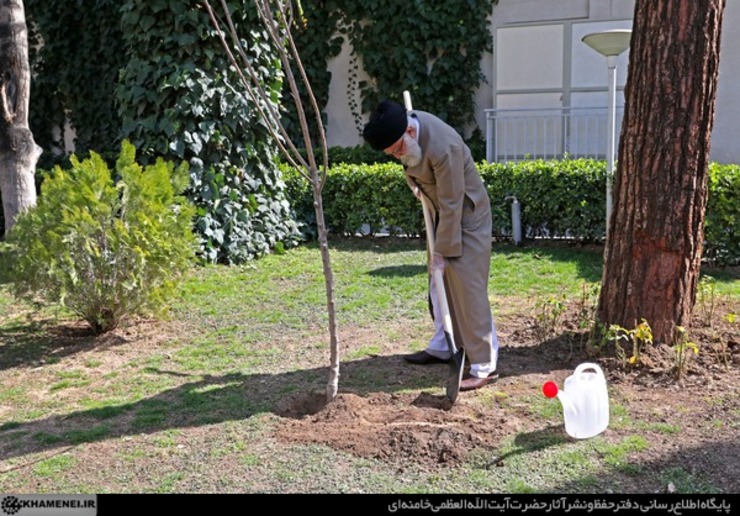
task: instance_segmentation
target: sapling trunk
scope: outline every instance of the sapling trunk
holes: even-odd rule
[[[328,168],[328,151],[320,111],[290,31],[293,20],[291,2],[255,0],[255,6],[280,58],[299,120],[306,154],[306,159],[301,155],[282,123],[278,109],[274,105],[271,94],[267,92],[257,73],[253,68],[242,43],[249,38],[240,38],[233,23],[226,0],[220,0],[223,22],[212,9],[208,0],[202,0],[225,50],[243,85],[278,146],[290,164],[308,180],[312,189],[326,292],[330,340],[330,356],[329,377],[326,389],[327,402],[333,401],[338,391],[339,367],[339,348],[333,275],[328,244],[328,234],[323,213],[322,191]],[[323,157],[323,166],[319,168],[313,151],[314,147],[304,107],[293,70],[294,65],[306,89],[310,104],[310,109],[317,126]],[[230,37],[232,44],[228,45],[225,34]]]

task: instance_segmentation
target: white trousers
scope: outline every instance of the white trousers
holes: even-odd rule
[[[444,333],[443,318],[440,310],[435,283],[434,276],[430,276],[429,281],[429,293],[431,300],[434,319],[435,332],[429,342],[426,352],[445,361],[451,357]],[[481,378],[485,378],[496,370],[499,345],[496,332],[495,325],[492,317],[491,362],[483,363],[472,363],[470,369],[470,375]]]

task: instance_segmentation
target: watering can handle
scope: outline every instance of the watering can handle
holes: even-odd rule
[[[593,363],[587,363],[583,363],[578,366],[577,367],[574,372],[574,375],[577,375],[588,369],[593,369],[598,375],[603,377],[603,372],[601,368],[597,364]]]

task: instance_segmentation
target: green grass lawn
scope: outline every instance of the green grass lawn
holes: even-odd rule
[[[601,467],[623,468],[626,458],[645,449],[649,442],[628,437],[616,442],[565,443],[546,434],[523,438],[521,434],[501,443],[500,454],[509,457],[506,472],[488,469],[483,459],[445,473],[410,469],[399,477],[392,467],[314,445],[281,449],[270,437],[281,404],[288,396],[323,388],[328,355],[326,301],[320,254],[313,244],[240,266],[197,266],[184,279],[165,321],[144,321],[97,338],[65,311],[54,307],[37,307],[13,300],[6,285],[0,285],[0,492],[132,492],[225,491],[272,492],[306,490],[385,492],[532,492],[555,489],[554,479],[540,472],[557,464],[570,489],[590,489],[597,485]],[[352,368],[352,363],[397,352],[395,340],[410,348],[423,348],[429,329],[424,241],[388,238],[337,240],[330,246],[346,375],[340,382],[358,392],[373,392],[388,381],[383,370]],[[498,319],[534,317],[535,300],[555,296],[575,302],[587,286],[600,282],[601,256],[599,250],[553,245],[518,247],[496,243],[493,248],[489,293]],[[543,420],[557,421],[559,410],[541,398],[523,400],[492,389],[476,398],[476,402],[532,414]],[[712,270],[714,295],[740,303],[740,271]],[[620,427],[662,432],[671,425],[631,418],[625,413]],[[432,391],[439,386],[422,374],[398,392]],[[661,474],[679,476],[692,489],[710,489],[686,472],[661,470]],[[541,466],[538,476],[528,476],[533,460]],[[626,467],[624,475],[640,474]]]

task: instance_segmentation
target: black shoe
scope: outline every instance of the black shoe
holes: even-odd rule
[[[442,359],[437,357],[430,354],[425,351],[422,351],[415,353],[402,356],[404,360],[412,364],[418,365],[441,364],[445,364],[450,362],[450,359]]]

